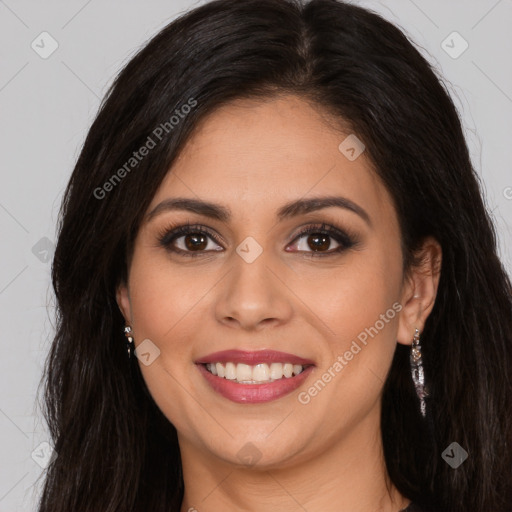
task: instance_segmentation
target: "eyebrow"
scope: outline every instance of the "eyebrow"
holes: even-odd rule
[[[338,196],[326,196],[295,200],[288,203],[281,207],[277,212],[277,217],[279,221],[331,207],[337,207],[345,209],[357,214],[370,226],[372,226],[371,218],[365,210],[360,206],[347,198]],[[230,209],[222,205],[211,202],[189,198],[181,198],[170,198],[161,202],[150,211],[146,218],[146,222],[148,222],[158,215],[164,212],[182,210],[187,211],[208,217],[226,223],[233,217]]]

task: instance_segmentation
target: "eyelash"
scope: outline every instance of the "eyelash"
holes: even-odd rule
[[[358,243],[357,238],[354,234],[350,233],[338,226],[323,223],[307,226],[297,233],[293,239],[292,243],[306,235],[313,234],[317,234],[326,235],[334,239],[339,245],[339,247],[328,252],[316,251],[301,251],[304,257],[312,257],[310,258],[333,256],[353,247]],[[199,257],[211,251],[184,251],[171,245],[176,239],[189,234],[198,234],[208,236],[218,245],[223,245],[217,235],[201,225],[192,225],[188,223],[180,226],[172,226],[164,228],[157,236],[159,245],[167,250],[171,252],[189,257]]]

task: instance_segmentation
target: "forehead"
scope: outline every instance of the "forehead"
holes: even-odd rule
[[[391,199],[364,152],[353,161],[338,148],[351,134],[341,128],[342,124],[334,121],[325,110],[295,96],[291,95],[268,99],[238,100],[222,106],[203,119],[187,142],[156,194],[150,207],[169,197],[194,197],[225,204],[240,214],[256,213],[254,209],[260,207],[268,212],[300,197],[341,194],[356,202],[362,203],[376,215],[390,215]]]

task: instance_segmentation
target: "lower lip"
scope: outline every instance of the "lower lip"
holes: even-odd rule
[[[298,375],[293,377],[288,378],[284,377],[271,383],[259,384],[241,384],[216,376],[209,372],[203,364],[197,364],[199,370],[214,390],[226,398],[237,403],[262,403],[272,401],[280,398],[290,393],[296,389],[307,379],[314,366],[309,366]]]

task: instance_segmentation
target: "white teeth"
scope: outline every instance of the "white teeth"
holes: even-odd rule
[[[254,366],[252,370],[252,377],[254,381],[261,382],[268,381],[270,377],[270,372],[269,368],[267,364],[257,364],[259,365]]]
[[[218,362],[216,363],[207,363],[206,367],[213,375],[240,383],[249,384],[254,384],[266,382],[272,382],[283,378],[290,378],[301,373],[305,368],[301,365],[294,365],[290,363],[271,363],[270,366],[264,362],[253,366],[241,363],[236,364],[232,362],[222,363]]]
[[[237,364],[236,367],[236,380],[241,381],[248,381],[252,380],[252,367],[246,364]]]
[[[225,378],[229,380],[236,380],[237,376],[236,367],[234,363],[230,362],[227,362],[225,366]]]
[[[223,364],[221,363],[216,363],[215,365],[217,373],[218,376],[224,378],[225,376],[225,368]]]
[[[279,379],[283,377],[283,371],[282,364],[280,363],[272,363],[270,366],[270,378],[274,380],[275,380]]]

